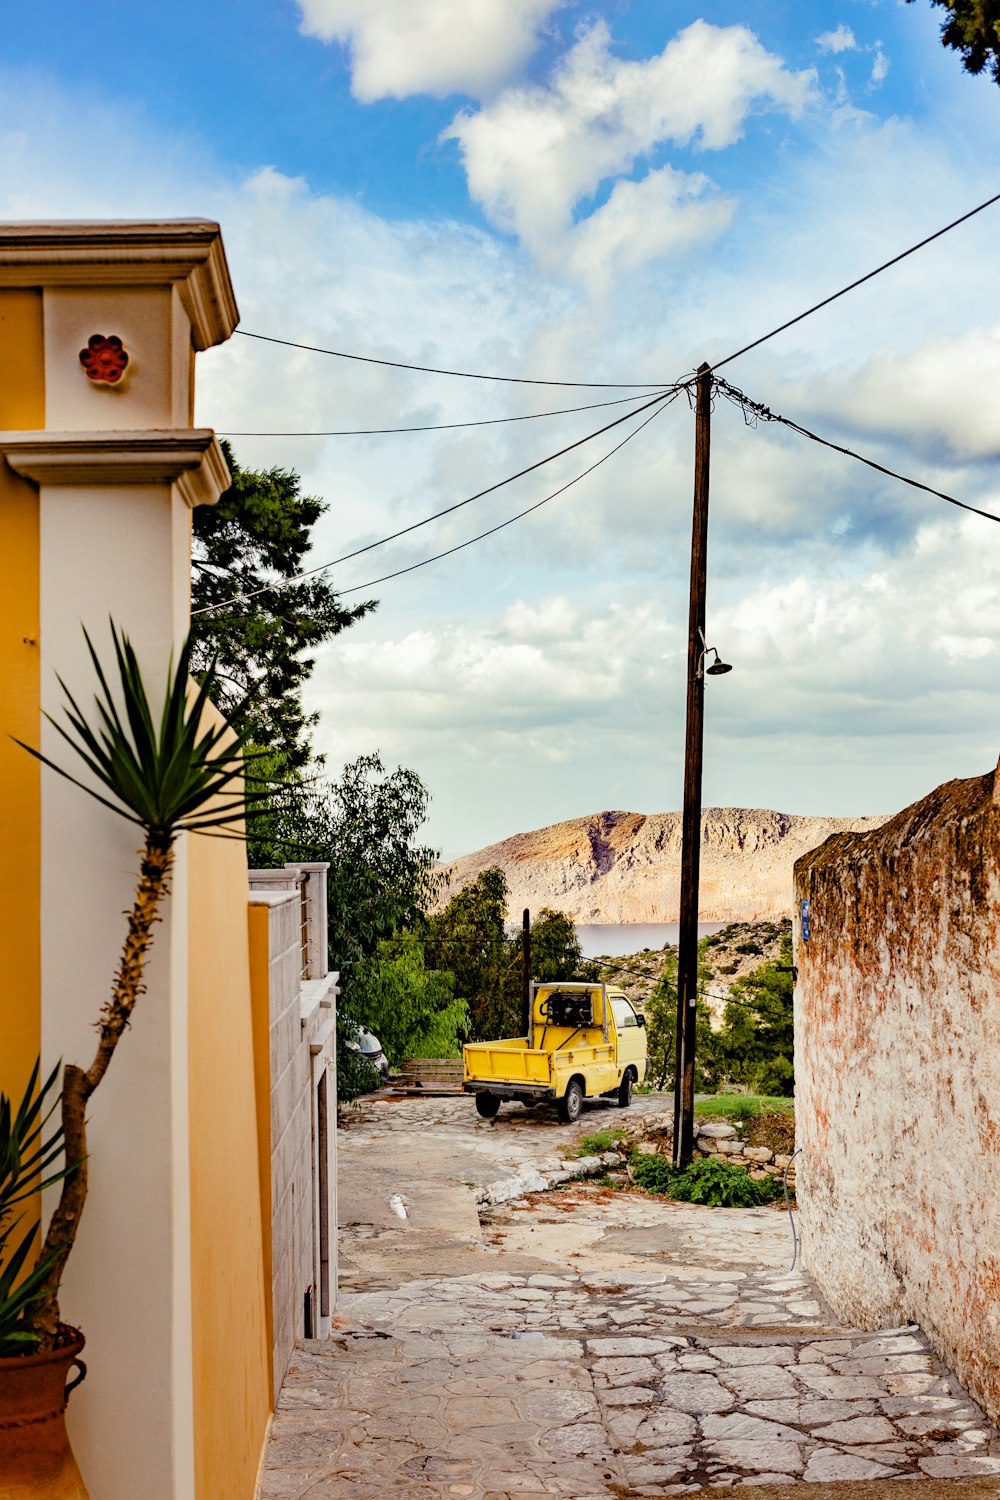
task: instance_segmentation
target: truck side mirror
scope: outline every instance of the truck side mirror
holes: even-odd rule
[[[641,1013],[637,1013],[637,1022],[640,1027],[646,1027],[646,1020],[645,1015]]]

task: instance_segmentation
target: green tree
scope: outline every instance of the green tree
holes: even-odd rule
[[[941,44],[961,52],[964,68],[974,75],[988,70],[996,84],[1000,85],[1000,0],[931,0],[932,4],[946,10],[948,14],[941,28]]]
[[[663,1089],[674,1077],[677,1016],[677,951],[672,949],[667,952],[662,973],[645,1007],[647,1043],[649,1058],[648,1080],[656,1089]],[[706,939],[698,944],[698,974],[696,1004],[695,1073],[695,1088],[701,1090],[714,1087],[717,1067],[716,1040],[711,1028],[709,1007],[702,997],[704,988],[713,974],[706,961]]]
[[[465,1001],[454,997],[454,975],[425,967],[423,944],[411,931],[379,944],[376,953],[360,962],[348,990],[350,1015],[378,1035],[391,1066],[398,1069],[409,1056],[458,1056],[459,1034],[467,1030],[469,1016]]]
[[[258,471],[240,468],[227,444],[223,444],[233,483],[214,506],[198,506],[193,513],[192,570],[192,665],[198,675],[216,658],[212,697],[231,723],[255,743],[273,749],[293,772],[312,758],[307,736],[319,716],[304,711],[301,691],[315,664],[311,651],[376,608],[373,600],[349,608],[341,604],[330,584],[321,576],[280,586],[303,570],[311,547],[310,530],[328,508],[320,499],[302,495],[297,473],[278,467]]]
[[[444,909],[429,918],[426,933],[427,952],[435,967],[454,974],[456,994],[467,1003],[469,1011],[469,1036],[478,1041],[519,1034],[521,1030],[520,1005],[521,984],[519,950],[505,932],[508,891],[505,874],[500,867],[490,867],[452,897]]]
[[[453,972],[456,992],[469,1006],[469,1037],[478,1041],[523,1035],[522,994],[523,931],[520,927],[508,934],[506,924],[509,895],[505,874],[500,867],[490,867],[454,896],[443,910],[429,918],[425,940],[428,953],[436,967]],[[545,907],[531,921],[531,977],[538,980],[573,979],[582,977],[582,953],[571,918]]]
[[[271,790],[266,802],[247,817],[250,866],[265,869],[296,860],[328,862],[327,893],[330,968],[341,973],[341,1000],[338,1012],[338,1093],[346,1101],[377,1085],[375,1074],[351,1046],[358,1023],[376,1032],[384,1047],[398,1050],[390,1027],[384,1036],[366,1006],[384,1006],[384,997],[394,982],[408,997],[406,1004],[434,1008],[442,993],[437,979],[427,978],[428,998],[418,1002],[412,965],[404,963],[398,975],[391,972],[391,955],[379,947],[402,934],[422,928],[424,912],[435,896],[437,851],[418,840],[430,798],[415,772],[401,767],[388,772],[376,753],[349,762],[336,781],[310,780],[293,774]]]
[[[790,1096],[794,1091],[794,1059],[792,941],[788,934],[782,937],[779,963],[762,964],[732,985],[724,1016],[724,1025],[716,1040],[719,1067],[729,1082],[747,1085],[755,1092],[775,1096]],[[779,964],[789,971],[783,973]]]
[[[649,1059],[648,1081],[657,1089],[663,1089],[669,1077],[673,1075],[676,1034],[677,996],[677,950],[670,950],[667,954],[661,975],[645,1006],[647,1046]]]
[[[247,837],[252,867],[267,868],[296,860],[327,861],[329,952],[331,967],[344,971],[376,953],[379,943],[417,924],[436,893],[436,850],[419,842],[418,833],[426,817],[429,796],[417,773],[402,767],[387,772],[378,754],[368,754],[346,764],[338,780],[290,781],[277,789],[266,810],[252,816]]]
[[[564,914],[543,907],[531,921],[530,936],[531,977],[540,981],[551,980],[571,980],[579,977],[582,963],[582,952],[572,920]],[[515,940],[515,949],[519,965],[523,944],[523,932],[519,928]]]

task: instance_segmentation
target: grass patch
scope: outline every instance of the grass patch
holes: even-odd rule
[[[788,1097],[762,1096],[750,1094],[721,1094],[696,1100],[694,1110],[696,1117],[723,1117],[731,1120],[750,1121],[765,1113],[774,1113],[784,1110],[793,1111],[795,1099]]]
[[[782,1184],[776,1177],[752,1178],[746,1168],[714,1157],[700,1159],[684,1170],[676,1171],[670,1159],[662,1155],[636,1154],[630,1159],[634,1181],[647,1192],[668,1197],[676,1201],[696,1203],[714,1207],[756,1207],[772,1201],[783,1193]]]
[[[607,1151],[614,1150],[625,1133],[623,1129],[615,1128],[614,1129],[596,1132],[583,1136],[578,1143],[578,1156],[599,1155]]]

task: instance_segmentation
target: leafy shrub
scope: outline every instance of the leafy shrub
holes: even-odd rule
[[[675,1179],[678,1175],[669,1157],[661,1154],[634,1153],[631,1158],[632,1177],[635,1182],[646,1191],[652,1193],[673,1196],[672,1187]]]
[[[699,1159],[683,1170],[674,1170],[671,1160],[661,1155],[637,1155],[632,1158],[633,1179],[646,1191],[667,1196],[677,1201],[697,1203],[713,1207],[756,1207],[772,1201],[782,1193],[782,1187],[778,1178],[753,1179],[745,1167],[714,1157]]]

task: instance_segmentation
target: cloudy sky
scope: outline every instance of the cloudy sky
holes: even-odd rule
[[[7,10],[0,42],[0,213],[5,218],[203,215],[221,221],[245,331],[391,360],[601,389],[491,382],[401,371],[237,338],[201,359],[198,420],[225,433],[295,433],[466,422],[550,412],[660,388],[726,355],[1000,190],[1000,90],[941,49],[928,0],[755,0],[596,0],[175,0],[168,6],[40,0]],[[469,850],[519,830],[607,808],[662,811],[680,806],[693,418],[683,397],[639,431],[639,417],[410,536],[336,567],[336,586],[380,601],[378,611],[322,651],[311,691],[330,768],[368,749],[419,771],[432,795],[429,835],[447,854]],[[720,402],[714,416],[708,634],[736,670],[708,684],[705,803],[844,815],[896,810],[947,778],[981,772],[997,762],[1000,637],[1000,528],[910,489]],[[929,485],[1000,514],[999,204],[875,281],[726,367],[726,376],[756,400]],[[631,410],[620,405],[491,426],[376,437],[234,436],[241,462],[292,466],[331,506],[315,534],[315,564],[350,552],[515,473]],[[625,448],[528,517],[448,559],[369,588],[373,581],[498,525],[574,479],[634,430]]]

